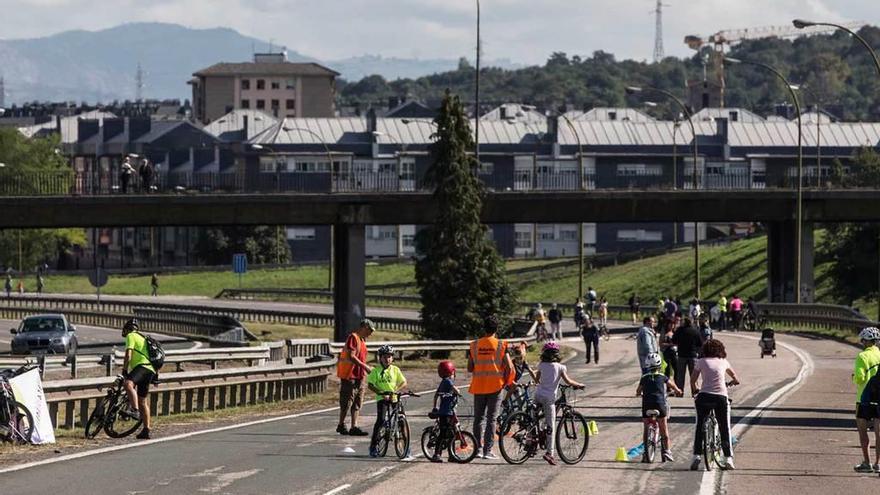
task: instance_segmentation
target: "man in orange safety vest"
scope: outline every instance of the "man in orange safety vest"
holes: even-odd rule
[[[375,330],[375,324],[370,319],[363,319],[360,324],[359,328],[350,334],[338,359],[337,366],[337,375],[340,380],[340,391],[339,404],[340,408],[339,421],[336,431],[342,435],[365,436],[369,434],[357,426],[360,411],[363,401],[365,378],[372,368],[367,364],[367,353],[366,340]],[[350,412],[351,428],[346,428],[345,423],[346,414]]]
[[[469,392],[474,395],[474,434],[476,441],[477,457],[491,459],[498,458],[492,453],[495,437],[495,425],[501,392],[507,382],[513,366],[510,357],[507,353],[507,344],[496,337],[499,325],[498,317],[491,315],[484,320],[484,336],[471,342],[467,368],[472,376]],[[487,422],[483,430],[483,419]]]

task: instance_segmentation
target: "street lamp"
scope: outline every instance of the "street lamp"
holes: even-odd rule
[[[798,173],[797,196],[796,227],[796,248],[795,303],[801,304],[802,254],[803,192],[803,135],[801,109],[799,101],[792,85],[780,71],[764,63],[725,57],[722,61],[727,64],[744,64],[760,67],[771,72],[781,81],[788,91],[794,103],[796,111],[798,132]]]
[[[672,100],[679,106],[686,117],[691,130],[693,139],[692,143],[693,165],[693,188],[696,192],[698,188],[698,149],[697,136],[691,113],[685,104],[676,96],[670,92],[659,88],[647,86],[643,87],[629,86],[625,88],[627,94],[632,95],[647,92],[653,92],[663,95]],[[700,263],[699,244],[699,222],[694,221],[694,256],[695,278],[694,282],[695,290],[695,296],[697,300],[701,299]]]
[[[820,112],[819,103],[819,99],[816,93],[807,86],[794,84],[790,87],[796,91],[807,92],[812,97],[814,104],[816,116],[816,140],[816,172],[817,170],[816,186],[821,188],[821,119],[822,115]]]
[[[801,29],[813,26],[823,26],[832,27],[846,32],[853,36],[865,49],[867,49],[871,56],[879,77],[880,75],[880,58],[872,46],[861,36],[852,29],[843,25],[827,22],[816,22],[798,19],[791,21],[796,28]],[[880,261],[878,261],[878,288],[880,288]],[[878,319],[880,319],[880,304],[878,304]],[[878,238],[878,246],[880,246],[880,238]]]
[[[480,123],[480,58],[481,52],[480,23],[480,1],[476,0],[476,4],[477,16],[476,15],[477,27],[476,68],[475,81],[475,156],[479,167],[480,157],[480,151],[479,147],[480,139],[479,127]]]

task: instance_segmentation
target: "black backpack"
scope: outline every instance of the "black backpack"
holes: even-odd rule
[[[164,364],[166,356],[165,352],[161,345],[157,340],[150,336],[141,334],[145,338],[146,347],[148,352],[145,355],[156,372],[160,370]]]
[[[868,369],[868,373],[873,369],[878,368],[878,370],[867,382],[861,397],[862,403],[880,404],[880,365],[876,365]]]

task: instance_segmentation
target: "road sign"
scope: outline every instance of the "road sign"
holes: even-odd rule
[[[108,280],[107,272],[102,268],[99,267],[92,271],[88,271],[88,277],[90,282],[93,287],[98,288],[102,287],[106,285]]]
[[[239,274],[243,274],[247,272],[247,258],[246,254],[241,253],[233,255],[233,269],[234,273]]]

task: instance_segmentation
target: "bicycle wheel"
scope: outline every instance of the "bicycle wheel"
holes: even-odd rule
[[[555,439],[557,452],[561,460],[567,464],[575,464],[581,461],[585,455],[589,444],[589,432],[587,422],[583,416],[579,413],[574,411],[566,411],[562,416],[556,430]]]
[[[115,402],[108,408],[105,416],[104,427],[105,433],[112,438],[122,438],[132,434],[142,425],[142,418],[133,419],[121,413],[127,405],[127,398],[121,393],[116,396]]]
[[[716,429],[714,417],[711,416],[705,420],[702,434],[703,436],[703,459],[707,471],[711,471],[715,462],[715,455],[716,451],[714,430]]]
[[[9,418],[8,431],[4,436],[2,440],[17,444],[31,443],[34,426],[34,422],[32,414],[23,404],[13,400],[10,404],[10,411],[13,415]]]
[[[389,446],[390,440],[392,433],[385,423],[380,428],[378,432],[377,441],[377,450],[380,457],[384,457],[387,453]]]
[[[103,429],[106,410],[107,397],[105,397],[98,400],[94,409],[90,415],[85,426],[85,437],[89,439],[95,438],[99,432]]]
[[[426,459],[430,460],[435,458],[437,451],[436,444],[440,441],[436,426],[431,426],[424,429],[421,438],[421,446],[422,452]]]
[[[459,463],[469,463],[476,457],[477,453],[476,440],[473,434],[467,431],[458,430],[454,435],[448,446],[448,451],[452,460]]]
[[[644,446],[645,456],[649,463],[653,463],[655,459],[658,435],[658,428],[656,424],[652,423],[648,425],[647,433]]]
[[[537,446],[538,431],[537,426],[532,416],[524,412],[517,412],[510,416],[502,427],[499,444],[502,456],[509,464],[520,464],[524,462],[536,452]]]
[[[403,459],[409,456],[410,440],[410,428],[407,420],[405,416],[401,416],[398,420],[398,426],[395,432],[394,439],[394,445],[396,454],[399,459]]]

